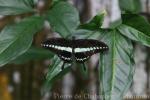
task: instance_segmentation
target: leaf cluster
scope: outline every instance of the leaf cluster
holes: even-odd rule
[[[4,66],[5,64],[12,63],[20,63],[35,59],[37,60],[45,59],[49,59],[53,57],[53,63],[50,67],[46,79],[46,89],[48,85],[50,88],[55,81],[69,72],[71,68],[69,64],[65,65],[65,69],[61,71],[62,61],[58,57],[54,56],[51,52],[44,49],[32,46],[33,38],[35,34],[43,28],[44,21],[47,20],[49,23],[53,31],[57,32],[60,36],[64,38],[68,38],[71,36],[77,36],[83,38],[91,38],[99,40],[105,42],[109,47],[109,51],[106,53],[100,55],[99,73],[101,82],[101,93],[106,97],[105,100],[121,100],[126,92],[129,88],[132,81],[133,76],[134,72],[134,57],[133,52],[134,50],[132,42],[133,41],[137,42],[149,47],[150,45],[150,25],[146,19],[142,16],[138,14],[140,10],[140,5],[139,0],[120,0],[119,4],[121,9],[125,13],[121,15],[120,23],[116,25],[112,28],[105,29],[101,27],[104,19],[105,15],[104,13],[99,13],[88,22],[84,24],[80,24],[79,14],[75,7],[68,3],[60,0],[53,0],[52,7],[44,14],[46,15],[37,16],[37,14],[25,18],[18,22],[12,24],[6,25],[4,29],[0,33],[0,66]],[[0,15],[15,15],[27,13],[36,11],[35,8],[37,1],[35,0],[1,0],[0,3]]]

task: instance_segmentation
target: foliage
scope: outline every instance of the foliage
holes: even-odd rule
[[[31,17],[25,18],[25,19],[17,23],[10,25],[7,26],[1,31],[0,36],[0,66],[2,66],[6,64],[12,60],[13,60],[19,56],[27,51],[31,45],[32,44],[33,36],[36,32],[40,30],[43,22],[43,19],[40,17],[33,16]]]
[[[15,59],[16,60],[11,61],[11,63],[17,64],[21,64],[32,60],[36,60],[49,59],[53,57],[53,54],[48,50],[42,48],[31,46],[27,51]]]
[[[107,32],[103,33],[102,32],[100,37],[104,37],[101,40],[105,42],[109,45],[109,50],[108,54],[100,55],[102,56],[100,60],[101,63],[99,67],[101,68],[100,70],[100,74],[102,85],[101,84],[102,88],[103,95],[106,95],[107,97],[107,99],[105,100],[120,100],[121,97],[125,94],[126,90],[127,89],[128,89],[132,81],[133,74],[134,70],[134,68],[133,63],[134,65],[133,56],[133,49],[131,40],[128,39],[121,35],[121,33],[115,29],[114,30]]]
[[[132,81],[133,76],[134,72],[134,58],[133,53],[134,49],[132,43],[134,41],[142,44],[146,46],[150,46],[150,24],[146,20],[146,19],[139,15],[134,13],[139,12],[139,3],[135,3],[135,1],[131,0],[130,6],[127,0],[120,0],[120,6],[123,11],[128,12],[128,14],[122,14],[121,23],[112,28],[108,29],[101,28],[105,14],[103,13],[98,14],[90,21],[84,24],[80,24],[78,11],[70,4],[66,2],[59,0],[54,0],[51,7],[44,15],[38,16],[35,14],[30,17],[25,18],[19,22],[10,25],[6,25],[4,29],[0,32],[0,66],[3,66],[9,63],[21,63],[32,60],[40,60],[55,57],[51,60],[53,60],[53,64],[49,68],[46,79],[46,83],[45,88],[51,88],[54,82],[59,79],[71,70],[70,65],[65,65],[65,69],[61,71],[61,65],[64,63],[56,56],[55,56],[49,51],[39,48],[33,47],[32,45],[33,37],[38,31],[42,29],[44,21],[47,19],[53,30],[58,33],[61,37],[67,38],[73,35],[84,38],[91,38],[103,41],[109,46],[109,51],[100,55],[100,59],[99,72],[101,83],[101,92],[105,98],[105,100],[121,100],[126,92],[129,88]],[[34,8],[36,0],[21,0],[23,1],[15,0],[13,2],[10,0],[0,0],[0,15],[13,15],[27,13],[35,11]]]
[[[63,37],[69,36],[69,34],[71,34],[75,32],[75,30],[79,24],[79,16],[77,11],[74,7],[69,4],[64,2],[61,2],[53,6],[52,9],[48,11],[47,16],[47,18],[53,30],[57,32]]]
[[[97,29],[98,31],[99,27],[100,29],[103,23],[104,17],[104,15],[107,13],[103,12],[102,14],[100,13],[96,16],[89,22],[85,24],[82,24],[78,27],[81,29],[85,29],[96,30]]]
[[[1,0],[0,3],[0,15],[13,15],[25,13],[30,12],[34,12],[34,9],[33,8],[35,4],[34,0],[21,0],[23,1],[17,0],[12,0],[14,1],[10,0]]]
[[[119,0],[120,7],[122,11],[133,13],[139,13],[141,10],[141,1],[139,0]]]

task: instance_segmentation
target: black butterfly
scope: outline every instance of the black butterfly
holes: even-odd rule
[[[70,40],[62,38],[51,38],[45,41],[41,44],[44,48],[46,48],[55,53],[59,56],[59,58],[63,60],[66,63],[70,63],[74,60],[79,63],[83,63],[87,60],[94,54],[101,52],[106,51],[108,50],[108,46],[104,43],[97,40],[89,39],[76,39],[76,40],[74,39]]]

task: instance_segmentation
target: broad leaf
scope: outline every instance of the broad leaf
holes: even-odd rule
[[[77,10],[72,6],[70,6],[72,5],[65,2],[60,2],[56,4],[52,7],[53,8],[49,10],[47,14],[47,18],[53,30],[57,32],[63,37],[65,37],[73,33],[74,33],[75,30],[79,24],[79,16]]]
[[[135,13],[137,13],[141,11],[141,1],[139,0],[119,0],[119,4],[122,11],[130,12]]]
[[[105,12],[99,14],[95,16],[93,17],[95,18],[91,18],[93,19],[87,23],[83,24],[82,24],[78,27],[81,29],[94,30],[92,31],[96,30],[99,30],[101,27],[103,23],[105,14],[107,13]]]
[[[11,63],[20,64],[27,62],[31,60],[38,60],[49,59],[53,57],[53,54],[48,50],[41,48],[35,47],[31,47],[30,49],[20,56],[16,58],[16,59],[11,62]]]
[[[43,24],[43,19],[41,17],[37,17],[33,16],[34,17],[30,17],[25,19],[18,23],[11,25],[7,26],[1,31],[0,36],[0,66],[2,66],[6,64],[12,60],[13,60],[27,51],[31,45],[33,39],[33,35],[42,28]]]
[[[34,5],[32,0],[0,0],[0,15],[13,15],[20,14],[28,12],[33,12],[34,11],[33,8]]]
[[[109,51],[105,53],[100,54],[101,56],[100,63],[100,69],[99,74],[100,72],[100,78],[102,86],[101,85],[103,96],[106,97],[104,100],[120,100],[122,99],[124,94],[126,93],[129,88],[132,81],[133,76],[134,72],[134,66],[133,53],[133,49],[131,41],[125,37],[121,35],[121,33],[114,29],[114,31],[113,31],[109,29],[102,30],[99,30],[99,32],[85,31],[86,30],[80,31],[82,30],[78,31],[83,38],[89,38],[98,39],[99,37],[99,40],[105,42],[108,46],[109,44]]]
[[[122,36],[118,31],[114,30],[113,31],[101,33],[101,38],[100,40],[105,42],[109,47],[109,51],[104,54],[101,54],[100,65],[100,73],[101,87],[103,95],[105,98],[105,100],[122,100],[123,96],[129,88],[132,81],[134,69],[133,63],[134,65],[133,56],[133,49],[132,44],[130,40]]]

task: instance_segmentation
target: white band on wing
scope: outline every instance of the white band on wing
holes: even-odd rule
[[[86,52],[98,49],[103,49],[100,47],[91,47],[87,48],[75,48],[75,53],[84,52]]]
[[[72,48],[71,47],[67,47],[55,46],[57,47],[53,47],[59,50],[66,51],[71,53],[72,52]]]
[[[59,50],[66,51],[72,53],[72,48],[70,47],[66,47],[55,45],[43,44],[44,47],[48,47],[53,48]]]
[[[76,53],[88,52],[93,50],[104,49],[108,47],[89,47],[87,48],[75,48],[74,51]],[[55,45],[51,45],[45,44],[42,46],[53,48],[59,50],[66,51],[72,53],[72,48],[71,47],[67,47]]]

